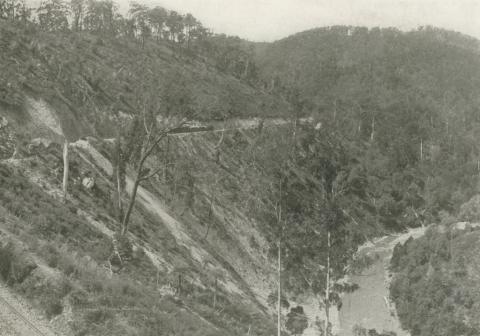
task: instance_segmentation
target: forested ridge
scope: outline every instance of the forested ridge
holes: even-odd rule
[[[430,228],[425,237],[415,240],[409,240],[403,244],[399,244],[395,248],[390,268],[395,273],[391,287],[391,296],[395,303],[401,321],[404,328],[410,331],[412,336],[447,335],[478,335],[479,331],[478,318],[478,248],[479,234],[478,229],[467,224],[462,228],[447,222],[442,231],[434,227]]]
[[[473,194],[475,190],[479,152],[478,147],[480,62],[478,41],[473,38],[452,32],[430,27],[423,27],[407,33],[394,29],[350,27],[328,27],[300,33],[274,43],[262,51],[258,57],[258,63],[279,92],[295,92],[299,106],[317,116],[327,130],[348,142],[368,145],[370,151],[378,151],[374,159],[387,163],[391,182],[401,176],[410,175],[421,195],[422,208],[435,216],[440,210],[453,211]],[[384,189],[383,196],[389,195],[398,201],[398,193]],[[369,174],[372,179],[377,174]]]
[[[349,27],[328,27],[300,33],[274,43],[258,44],[211,32],[191,15],[132,2],[127,15],[120,15],[115,4],[107,0],[47,0],[34,10],[15,0],[0,2],[0,104],[15,129],[15,152],[31,158],[27,150],[32,130],[22,129],[22,120],[31,98],[44,100],[58,112],[66,144],[87,136],[97,137],[96,146],[112,164],[113,170],[108,182],[86,196],[79,186],[72,185],[71,200],[49,215],[28,236],[40,235],[54,246],[59,241],[103,264],[109,251],[88,251],[75,240],[75,225],[84,218],[72,209],[76,206],[92,207],[117,235],[108,247],[115,252],[118,244],[129,253],[118,273],[126,284],[107,283],[100,289],[84,278],[82,269],[71,271],[75,278],[68,280],[84,289],[80,303],[72,303],[75,309],[89,304],[99,310],[74,322],[86,333],[131,332],[110,310],[123,305],[145,310],[133,297],[156,297],[160,283],[175,273],[179,291],[163,300],[168,309],[156,308],[141,331],[154,334],[164,325],[182,335],[219,334],[223,333],[269,335],[274,325],[256,301],[265,299],[273,309],[282,295],[282,305],[306,292],[318,297],[318,306],[327,313],[318,330],[330,328],[328,311],[341,306],[341,293],[355,289],[354,284],[336,282],[356,265],[353,259],[356,248],[374,237],[455,217],[461,205],[478,192],[478,177],[480,173],[480,72],[479,41],[460,34],[426,26],[408,33],[392,29]],[[166,229],[159,229],[124,187],[129,173],[135,185],[163,199],[175,217],[188,224],[190,236],[229,272],[248,294],[248,304],[216,285],[221,276],[185,258],[183,247],[174,246]],[[278,275],[266,272],[271,283],[282,286],[280,294],[275,287],[261,296],[249,292],[247,283],[224,248],[236,240],[225,228],[234,220],[226,212],[241,213],[243,221],[257,224],[261,237],[252,234],[248,239],[249,249],[267,255]],[[172,130],[184,124],[161,124],[173,120],[223,121],[244,118],[258,118],[255,128],[205,134],[191,140],[169,137]],[[147,232],[160,239],[158,251],[172,262],[173,268],[161,281],[142,253],[132,253],[130,233],[150,242]],[[2,179],[37,213],[41,208],[27,193],[42,193],[23,177],[16,182],[12,167],[2,169]],[[209,322],[204,329],[194,330],[195,318],[189,315],[185,328],[178,332],[178,319],[168,321],[169,314],[185,307]],[[306,328],[301,307],[292,308],[283,329],[297,335]],[[5,209],[21,218],[21,208],[11,192],[1,193]],[[55,186],[60,182],[37,166],[46,163],[37,157],[28,169],[41,171]],[[8,264],[1,276],[20,287],[24,281],[11,276]],[[182,277],[201,278],[201,286],[192,281],[182,295]],[[275,127],[263,127],[265,118],[280,118],[285,122]],[[73,296],[68,288],[48,308],[58,308],[64,298]],[[71,261],[59,259],[52,266],[66,273]],[[37,249],[33,249],[47,258],[59,253],[56,248]],[[72,158],[77,175],[84,154]],[[139,321],[135,313],[128,313],[129,324]],[[15,254],[9,244],[2,253]],[[38,197],[52,209],[52,201]],[[88,230],[89,239],[100,240]],[[116,300],[107,300],[112,291]],[[126,286],[123,293],[116,286]]]

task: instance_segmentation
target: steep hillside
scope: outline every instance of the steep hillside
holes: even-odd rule
[[[190,119],[203,121],[281,116],[290,109],[282,98],[260,91],[251,83],[222,68],[207,55],[187,51],[173,42],[158,39],[141,42],[136,39],[89,32],[46,31],[35,26],[6,20],[0,19],[0,85],[1,189],[1,279],[25,298],[47,318],[56,332],[63,335],[220,335],[269,335],[274,331],[268,297],[274,289],[268,243],[256,220],[231,198],[240,190],[235,173],[245,165],[236,155],[232,136],[248,137],[249,125],[243,135],[234,129],[225,135],[225,143],[231,142],[233,149],[222,152],[221,167],[213,162],[220,133],[208,132],[184,139],[178,134],[170,136],[169,179],[153,179],[139,190],[128,237],[118,237],[119,224],[115,213],[112,142],[106,138],[116,137],[120,126],[145,112],[146,103],[164,115],[188,115]],[[62,202],[61,180],[62,166],[60,145],[65,139],[71,141],[69,200]],[[127,172],[125,203],[132,189],[131,173]],[[120,251],[121,260],[112,261],[115,245]],[[162,158],[160,152],[149,165],[154,165]],[[94,182],[87,187],[84,183],[86,178]]]
[[[26,29],[21,25],[1,20],[0,25],[0,67],[2,78],[0,89],[0,100],[15,119],[28,102],[27,97],[41,98],[56,108],[63,129],[71,140],[88,135],[113,136],[115,127],[119,119],[138,114],[145,99],[156,99],[161,108],[175,114],[180,95],[188,96],[188,101],[183,102],[184,106],[192,111],[192,118],[203,120],[255,117],[281,116],[289,112],[288,104],[281,98],[258,90],[252,85],[225,72],[219,71],[213,60],[200,54],[190,53],[166,41],[147,41],[143,47],[134,39],[99,34],[66,32],[47,32],[37,29]]]
[[[270,91],[284,94],[296,108],[297,115],[312,115],[321,122],[322,129],[350,144],[361,144],[368,148],[367,163],[360,159],[366,170],[368,183],[367,194],[376,215],[371,220],[393,229],[437,222],[451,223],[453,218],[478,222],[478,196],[465,205],[470,198],[478,193],[480,146],[478,132],[480,128],[480,64],[479,41],[463,35],[427,26],[407,33],[392,29],[369,29],[358,27],[326,27],[300,33],[257,49],[257,58],[266,86]],[[465,260],[475,261],[477,234],[448,227],[445,233],[432,228],[425,238],[407,242],[403,248],[397,248],[392,261],[392,269],[398,272],[391,286],[391,296],[396,303],[402,326],[414,335],[477,335],[478,276],[475,267],[465,266]],[[369,316],[368,324],[387,330],[396,330],[388,311],[375,316],[357,305],[339,313],[349,327],[360,322],[360,316]],[[369,308],[382,307],[382,299],[375,290],[369,291],[374,281],[385,281],[373,268],[372,283],[362,278],[358,282],[363,288],[350,297],[362,300],[362,292],[375,297]],[[362,221],[369,220],[369,216],[357,217]]]
[[[54,322],[56,330],[62,334],[122,335],[137,334],[144,335],[173,332],[188,335],[243,334],[249,330],[252,335],[270,335],[273,327],[271,295],[275,291],[274,268],[270,258],[272,232],[266,221],[272,222],[272,212],[264,189],[269,187],[271,178],[263,166],[268,164],[275,168],[281,158],[278,151],[290,137],[291,128],[286,121],[277,120],[255,121],[238,123],[223,130],[203,131],[196,133],[173,133],[149,165],[166,165],[163,173],[139,189],[128,241],[116,235],[120,228],[115,214],[112,155],[114,142],[110,139],[88,137],[71,143],[69,199],[62,203],[61,178],[62,171],[61,146],[54,141],[64,138],[62,123],[57,110],[44,100],[26,96],[24,110],[14,116],[7,110],[3,110],[1,134],[5,144],[1,163],[2,175],[1,202],[4,219],[2,223],[2,279]],[[304,305],[312,322],[322,317],[317,301],[308,297],[305,305],[299,297],[294,301]],[[112,246],[114,240],[120,240],[119,247],[124,263],[120,265],[111,262]],[[12,135],[22,134],[23,146],[10,141]],[[132,188],[132,178],[130,174],[126,179],[126,199]],[[86,178],[93,178],[93,186],[84,184]],[[148,321],[139,327],[139,321]]]
[[[225,182],[218,182],[214,208],[207,197],[213,193],[206,177],[190,195],[184,183],[178,183],[177,194],[163,188],[163,183],[153,182],[140,190],[128,242],[120,240],[120,252],[124,260],[122,265],[110,263],[111,245],[118,227],[113,208],[112,166],[109,160],[110,143],[99,140],[81,140],[72,144],[70,197],[66,205],[61,202],[61,181],[58,173],[61,168],[61,148],[53,143],[46,147],[41,144],[13,159],[3,160],[1,164],[2,258],[1,277],[13,288],[26,297],[50,319],[55,318],[57,331],[67,335],[141,335],[178,333],[186,335],[239,335],[251,330],[251,334],[266,335],[271,333],[272,327],[267,297],[274,287],[271,281],[273,271],[266,255],[268,248],[255,220],[227,200],[228,196],[220,193],[234,192],[233,187],[226,188]],[[204,150],[208,153],[195,153],[197,164],[209,165],[208,151],[218,141],[215,135],[207,134],[186,142],[178,135],[171,139],[173,145],[183,146],[190,151]],[[87,188],[81,182],[87,176],[94,179],[94,188]],[[212,218],[204,217],[209,205],[212,209]],[[127,178],[127,192],[131,192],[131,180]],[[196,200],[190,204],[190,196]]]

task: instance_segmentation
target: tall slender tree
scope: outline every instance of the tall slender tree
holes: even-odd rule
[[[73,17],[72,22],[72,30],[75,31],[81,31],[83,28],[83,21],[85,13],[86,7],[86,5],[85,0],[71,0],[70,3],[70,9]]]
[[[157,42],[163,37],[163,33],[166,20],[168,16],[168,14],[167,10],[162,7],[158,6],[155,7],[150,10],[149,8],[147,15],[149,24],[153,29],[154,34],[156,38]]]
[[[37,10],[37,14],[39,22],[41,28],[48,31],[60,31],[68,29],[68,20],[69,10],[67,5],[64,1],[60,0],[43,0]]]

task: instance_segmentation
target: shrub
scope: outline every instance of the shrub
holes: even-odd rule
[[[4,246],[0,247],[0,277],[1,275],[3,281],[7,281],[9,277],[14,256],[13,249],[13,245],[10,243],[8,243]]]
[[[80,307],[85,305],[88,301],[88,294],[85,290],[81,289],[75,289],[70,293],[69,297],[69,301],[72,305],[73,306]]]
[[[84,320],[87,324],[91,324],[91,323],[95,324],[99,324],[104,322],[107,320],[112,318],[113,316],[111,312],[105,309],[95,309],[87,311],[84,316]]]
[[[60,256],[58,250],[51,244],[45,244],[41,249],[40,253],[45,260],[46,262],[49,267],[56,268],[58,264]]]
[[[294,335],[301,335],[303,332],[308,326],[308,319],[305,314],[302,306],[298,306],[296,307],[292,307],[290,311],[287,315],[286,328]]]
[[[63,306],[60,300],[55,298],[47,297],[42,301],[42,306],[44,307],[45,313],[48,319],[51,319],[56,316],[61,314],[63,311]]]
[[[467,202],[460,207],[459,216],[460,220],[467,221],[480,221],[480,195],[477,195],[473,197]]]
[[[8,284],[12,285],[16,283],[22,283],[31,273],[37,266],[17,248],[10,242],[0,247],[0,275],[3,281],[7,282]]]

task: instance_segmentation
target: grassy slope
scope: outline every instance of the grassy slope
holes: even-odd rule
[[[227,335],[245,334],[250,327],[252,334],[269,334],[272,327],[264,307],[269,288],[270,269],[265,258],[264,241],[254,222],[235,207],[230,207],[232,187],[222,182],[218,187],[218,201],[209,235],[203,239],[206,224],[199,214],[206,211],[208,178],[197,189],[195,209],[183,214],[184,190],[172,196],[168,187],[155,182],[148,186],[150,192],[167,204],[167,211],[181,220],[186,232],[210,257],[202,262],[193,259],[188,246],[183,246],[155,214],[139,203],[132,219],[132,240],[137,250],[118,275],[110,276],[105,264],[111,248],[111,234],[118,228],[113,216],[111,198],[112,186],[108,176],[101,166],[93,167],[84,160],[90,156],[80,150],[74,150],[72,159],[71,192],[72,198],[65,206],[59,202],[60,191],[61,149],[55,143],[48,149],[26,149],[34,136],[61,142],[64,134],[71,140],[93,134],[103,137],[112,136],[112,112],[135,113],[131,88],[141,82],[140,65],[149,70],[162,86],[172,74],[180,74],[180,82],[188,83],[195,109],[202,112],[201,118],[208,119],[224,115],[238,118],[269,115],[278,116],[288,110],[288,105],[280,99],[260,91],[237,79],[219,72],[206,60],[177,53],[167,44],[148,43],[144,51],[133,41],[116,41],[88,35],[69,35],[27,32],[0,22],[2,52],[0,63],[2,76],[14,91],[6,93],[9,98],[18,98],[19,104],[1,105],[0,114],[8,119],[9,126],[1,130],[2,139],[22,140],[20,159],[2,163],[2,184],[0,188],[2,212],[11,219],[1,224],[3,234],[2,244],[13,240],[15,247],[3,247],[15,266],[26,269],[24,277],[19,278],[10,272],[10,263],[2,277],[31,300],[50,317],[60,314],[60,320],[73,319],[69,327],[76,334],[111,335],[144,335],[174,332],[186,335]],[[211,167],[210,157],[200,151],[195,156],[202,169],[197,172],[200,182],[206,171],[225,176],[225,169]],[[186,145],[199,146],[208,152],[219,140],[207,135]],[[80,187],[81,176],[86,173],[93,174],[97,185],[91,192]],[[230,138],[231,152],[227,151],[226,161],[235,161],[234,171],[241,164],[235,156],[234,142]],[[111,148],[100,141],[94,144],[108,157]],[[14,147],[10,141],[8,147],[2,150],[2,158],[10,158]],[[180,274],[182,278],[182,294],[174,293]],[[218,281],[215,308],[213,304],[215,277]],[[29,265],[47,272],[31,271]],[[36,282],[45,284],[38,288],[32,285]],[[54,132],[58,125],[62,131]]]
[[[259,309],[258,302],[250,292],[249,285],[260,277],[256,276],[242,280],[248,270],[257,267],[266,278],[269,270],[258,261],[252,263],[239,241],[242,228],[237,228],[236,237],[221,229],[224,224],[221,219],[211,230],[207,241],[203,242],[197,229],[198,219],[190,214],[182,218],[187,234],[198,241],[197,246],[212,256],[202,262],[196,261],[190,254],[189,247],[181,244],[157,216],[139,204],[133,216],[131,240],[137,248],[119,274],[110,277],[104,265],[110,250],[109,229],[112,233],[118,226],[112,217],[110,200],[111,186],[107,175],[94,172],[96,187],[88,192],[76,182],[81,174],[93,169],[77,153],[72,156],[72,198],[66,206],[58,202],[60,180],[53,174],[60,163],[60,147],[44,152],[38,151],[37,156],[2,164],[2,211],[9,220],[0,225],[4,236],[1,242],[16,241],[14,262],[23,268],[32,263],[46,265],[53,271],[47,275],[30,271],[20,278],[9,272],[3,275],[11,285],[30,299],[49,316],[56,316],[55,306],[73,310],[73,321],[70,326],[80,334],[85,333],[97,335],[134,334],[148,335],[171,331],[181,332],[186,335],[244,334],[249,326],[253,332],[259,335],[267,333],[270,327],[267,315]],[[177,286],[178,275],[183,277],[182,294],[174,294],[169,286]],[[143,250],[153,253],[164,267],[157,268]],[[216,309],[213,305],[214,275],[218,278]],[[35,261],[23,261],[23,254],[35,256]],[[43,283],[41,287],[31,286],[36,281]],[[58,274],[58,278],[49,277],[52,272]],[[242,269],[237,268],[242,264],[247,266]],[[176,197],[177,202],[182,202],[182,198]],[[232,285],[239,289],[232,292]],[[60,318],[67,319],[64,312]]]
[[[162,95],[167,86],[177,85],[184,86],[192,101],[192,106],[200,119],[283,115],[289,111],[288,105],[279,97],[263,92],[243,81],[218,71],[209,59],[202,56],[192,55],[183,50],[179,50],[166,42],[147,41],[143,50],[137,41],[126,39],[115,39],[83,33],[49,33],[38,31],[26,31],[22,28],[5,22],[0,22],[0,47],[3,51],[0,57],[0,67],[3,84],[0,90],[1,100],[21,106],[24,95],[31,95],[43,98],[57,109],[64,131],[73,139],[90,134],[112,135],[112,118],[119,113],[134,114],[141,110],[135,91],[141,90],[144,85],[149,85],[154,95]]]

